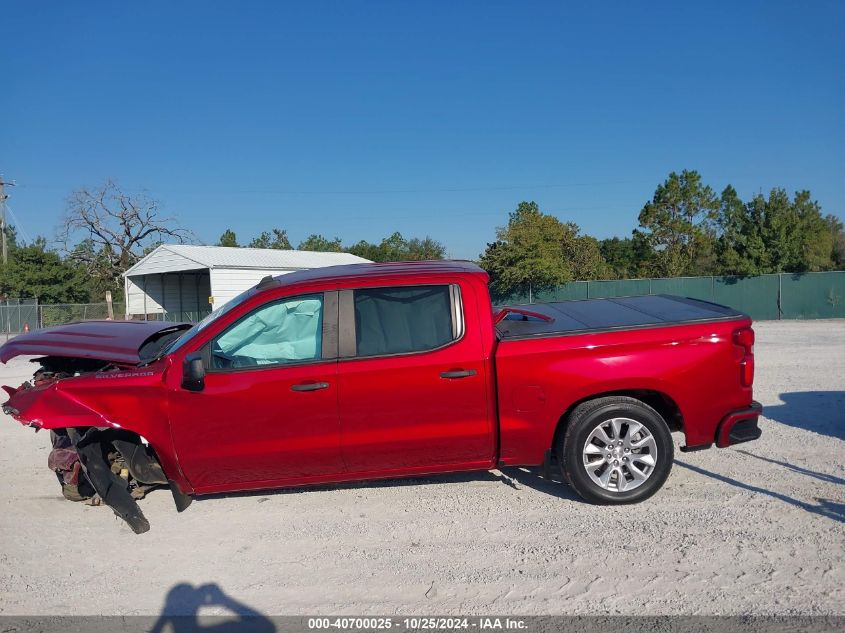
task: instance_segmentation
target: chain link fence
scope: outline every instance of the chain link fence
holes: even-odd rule
[[[177,311],[151,314],[147,315],[147,320],[155,320],[177,322],[186,322],[195,323],[201,320],[206,316],[211,313],[211,310],[201,310],[199,311],[185,311],[179,312]]]
[[[15,333],[24,331],[38,327],[38,311],[39,307],[36,299],[11,299],[7,298],[0,301],[0,330],[4,333]]]
[[[71,304],[62,304],[28,305],[28,311],[11,306],[10,312],[11,329],[5,327],[3,331],[12,333],[24,331],[23,324],[27,323],[29,330],[65,324],[77,321],[109,319],[108,303]],[[147,314],[146,320],[159,321],[190,322],[195,323],[209,314],[210,310],[190,311]],[[113,307],[113,320],[125,320],[125,304],[121,302],[114,302]],[[134,316],[136,320],[143,317]],[[0,315],[2,315],[2,307],[0,307]]]
[[[74,321],[109,319],[108,303],[102,303],[74,304],[51,304],[38,306],[39,314],[39,320],[38,327],[47,327],[69,323]],[[113,303],[113,319],[120,320],[125,319],[125,306],[121,303]]]
[[[37,306],[38,314],[37,325],[29,327],[46,327],[84,320],[109,319],[108,303],[90,303],[88,304],[61,304],[41,305]],[[197,322],[209,314],[210,310],[194,311],[155,313],[147,314],[146,320],[154,321]],[[125,303],[113,303],[114,320],[125,320]],[[140,319],[136,314],[135,319]]]
[[[35,299],[5,299],[0,302],[0,334],[16,334],[41,328],[65,324],[78,321],[109,319],[108,303],[64,304],[38,304]],[[147,320],[162,321],[187,322],[195,323],[209,314],[211,310],[163,313],[152,313],[147,315]],[[113,320],[125,320],[125,303],[115,302],[113,306]]]
[[[0,302],[0,332],[7,334],[16,334],[41,328],[84,320],[109,319],[108,303],[69,304],[54,304],[42,305],[38,304],[36,299],[5,299]],[[123,319],[125,314],[124,303],[113,303],[113,309],[114,319]]]

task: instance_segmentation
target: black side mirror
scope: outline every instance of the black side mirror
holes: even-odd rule
[[[202,391],[204,387],[205,369],[201,353],[195,352],[188,355],[184,358],[182,388],[193,391]]]

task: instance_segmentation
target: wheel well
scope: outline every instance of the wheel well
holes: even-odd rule
[[[136,479],[145,483],[168,485],[168,481],[154,448],[138,433],[123,429],[104,429],[98,431],[92,436],[101,447],[104,456],[115,449],[123,458],[132,476]],[[72,427],[75,432],[81,436],[92,430],[92,427]],[[71,428],[60,428],[53,431],[59,434],[68,434]]]
[[[552,448],[557,446],[561,434],[565,432],[569,416],[574,409],[583,403],[599,398],[610,396],[625,396],[637,399],[655,409],[665,421],[671,432],[683,431],[683,418],[680,408],[671,398],[662,392],[651,390],[621,390],[592,394],[571,404],[559,419],[552,442]]]

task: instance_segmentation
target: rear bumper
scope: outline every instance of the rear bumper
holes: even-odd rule
[[[724,448],[733,445],[758,439],[763,434],[757,423],[762,411],[762,404],[752,400],[752,405],[748,408],[733,412],[724,417],[718,426],[715,440],[717,447]]]

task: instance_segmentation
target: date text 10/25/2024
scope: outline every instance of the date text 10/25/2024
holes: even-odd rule
[[[529,628],[524,620],[517,618],[479,617],[474,618],[452,617],[408,617],[397,619],[386,617],[341,617],[337,618],[308,618],[307,625],[308,630],[389,630],[393,629],[402,630],[523,630]]]

